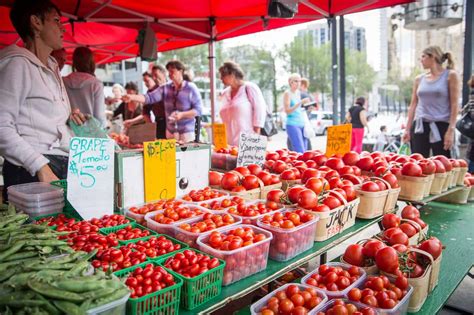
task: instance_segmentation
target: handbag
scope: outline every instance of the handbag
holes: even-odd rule
[[[463,108],[462,112],[462,116],[456,123],[456,129],[463,135],[471,139],[474,139],[474,100],[472,100]]]
[[[311,125],[311,124],[308,117],[306,113],[303,113],[304,125],[303,131],[304,137],[308,139],[313,138],[316,136],[314,129]]]
[[[266,113],[265,120],[263,128],[261,128],[260,133],[263,136],[270,137],[277,134],[278,130],[272,116],[272,113],[267,111],[266,109]],[[245,91],[249,102],[253,102],[249,96],[247,88],[247,85],[245,85]]]

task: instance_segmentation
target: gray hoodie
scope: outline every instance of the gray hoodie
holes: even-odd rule
[[[63,78],[72,108],[78,108],[83,114],[89,114],[98,119],[103,127],[106,125],[104,95],[102,82],[92,75],[84,72],[74,72]]]
[[[8,161],[15,165],[24,167],[33,177],[40,168],[50,162],[43,154],[68,156],[69,139],[71,135],[67,122],[71,112],[67,93],[61,79],[56,61],[52,57],[48,58],[48,68],[32,53],[26,49],[13,45],[0,50],[0,155],[4,156]]]

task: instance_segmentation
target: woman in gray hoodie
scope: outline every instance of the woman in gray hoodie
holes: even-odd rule
[[[48,0],[41,1],[31,0],[16,0],[9,14],[11,21],[24,43],[24,48],[13,45],[0,50],[0,116],[0,153],[5,159],[3,170],[4,182],[4,199],[7,195],[6,188],[12,185],[37,181],[50,182],[67,176],[67,167],[70,133],[67,123],[69,117],[80,125],[85,119],[79,111],[72,115],[66,90],[62,82],[56,61],[49,55],[53,50],[61,48],[64,30],[60,20],[60,10]]]

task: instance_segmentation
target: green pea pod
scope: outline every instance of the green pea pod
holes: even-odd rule
[[[89,262],[85,261],[83,261],[77,264],[68,271],[65,273],[65,277],[74,277],[81,276],[86,269],[90,266]]]
[[[25,214],[13,214],[15,215],[4,216],[0,222],[0,229],[1,229],[5,226],[11,223],[18,222],[22,222],[17,225],[21,225],[24,221],[25,223],[29,216]]]
[[[47,312],[48,314],[53,315],[61,315],[61,311],[56,308],[50,301],[40,294],[36,294],[37,299],[41,301],[45,302],[45,304],[43,307]]]
[[[127,288],[123,288],[118,290],[117,290],[113,293],[109,295],[102,298],[96,299],[95,299],[91,308],[96,308],[96,307],[104,305],[120,299],[124,297],[125,295],[129,294],[129,290]]]
[[[35,293],[30,291],[16,291],[7,295],[1,296],[0,297],[0,306],[2,303],[6,303],[12,301],[16,301],[24,299],[27,300],[33,300],[35,295]]]
[[[9,261],[20,260],[33,257],[38,256],[38,253],[33,251],[23,251],[14,254],[6,258],[5,261],[7,262]]]
[[[108,296],[108,295],[112,294],[117,290],[114,288],[108,287],[104,289],[98,289],[100,290],[86,292],[81,294],[85,299],[96,299]]]
[[[19,242],[14,243],[10,248],[0,253],[0,262],[5,260],[5,259],[11,255],[12,255],[19,251],[25,244],[23,241],[19,241]]]
[[[0,305],[6,305],[17,308],[19,307],[30,306],[43,306],[45,303],[43,301],[35,300],[30,300],[22,299],[18,300],[4,301],[1,299],[0,300]]]
[[[102,290],[106,288],[107,282],[106,280],[99,281],[95,279],[84,280],[80,279],[74,280],[76,279],[62,280],[56,281],[52,284],[60,289],[64,290],[78,293],[82,293],[95,290]]]
[[[85,311],[80,308],[80,307],[73,303],[65,301],[58,301],[56,300],[53,302],[56,307],[66,314],[71,315],[85,315],[86,313]]]
[[[87,310],[91,309],[92,301],[92,299],[88,299],[84,301],[80,306],[81,310],[84,310],[82,311],[87,312]]]
[[[16,267],[13,267],[4,272],[5,273],[0,274],[0,283],[3,282],[7,280],[20,270],[20,267],[18,266],[14,266]]]
[[[52,263],[48,264],[39,263],[28,267],[28,269],[33,270],[38,270],[38,271],[46,269],[53,270],[69,270],[75,266],[76,265],[75,263],[55,264]]]
[[[23,272],[25,273],[16,274],[11,277],[8,280],[5,284],[9,285],[17,289],[20,288],[27,287],[27,283],[30,277],[31,277],[37,274],[37,272]]]
[[[66,245],[65,241],[54,239],[50,240],[31,240],[27,242],[27,245],[32,246],[59,246]]]
[[[6,284],[0,284],[0,296],[8,295],[9,294],[13,292],[14,291],[13,288],[12,288]]]
[[[93,249],[95,250],[90,251],[92,252],[86,253],[82,255],[77,258],[78,261],[87,261],[92,258],[97,254],[98,250],[99,249]]]
[[[60,270],[51,270],[45,269],[47,270],[42,270],[37,272],[33,272],[35,273],[34,277],[39,280],[48,282],[59,278],[64,276],[64,271]]]
[[[82,296],[76,293],[58,289],[52,285],[42,282],[36,280],[30,279],[28,282],[28,286],[34,291],[43,295],[54,299],[65,300],[73,302],[80,302],[86,299],[82,297]]]

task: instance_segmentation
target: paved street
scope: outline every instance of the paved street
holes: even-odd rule
[[[268,141],[267,150],[275,150],[283,148],[287,148],[287,135],[286,131],[279,130],[279,133],[271,138],[272,139]],[[317,136],[312,139],[311,140],[312,145],[312,149],[318,149],[324,152],[325,150],[327,137],[325,136]]]

